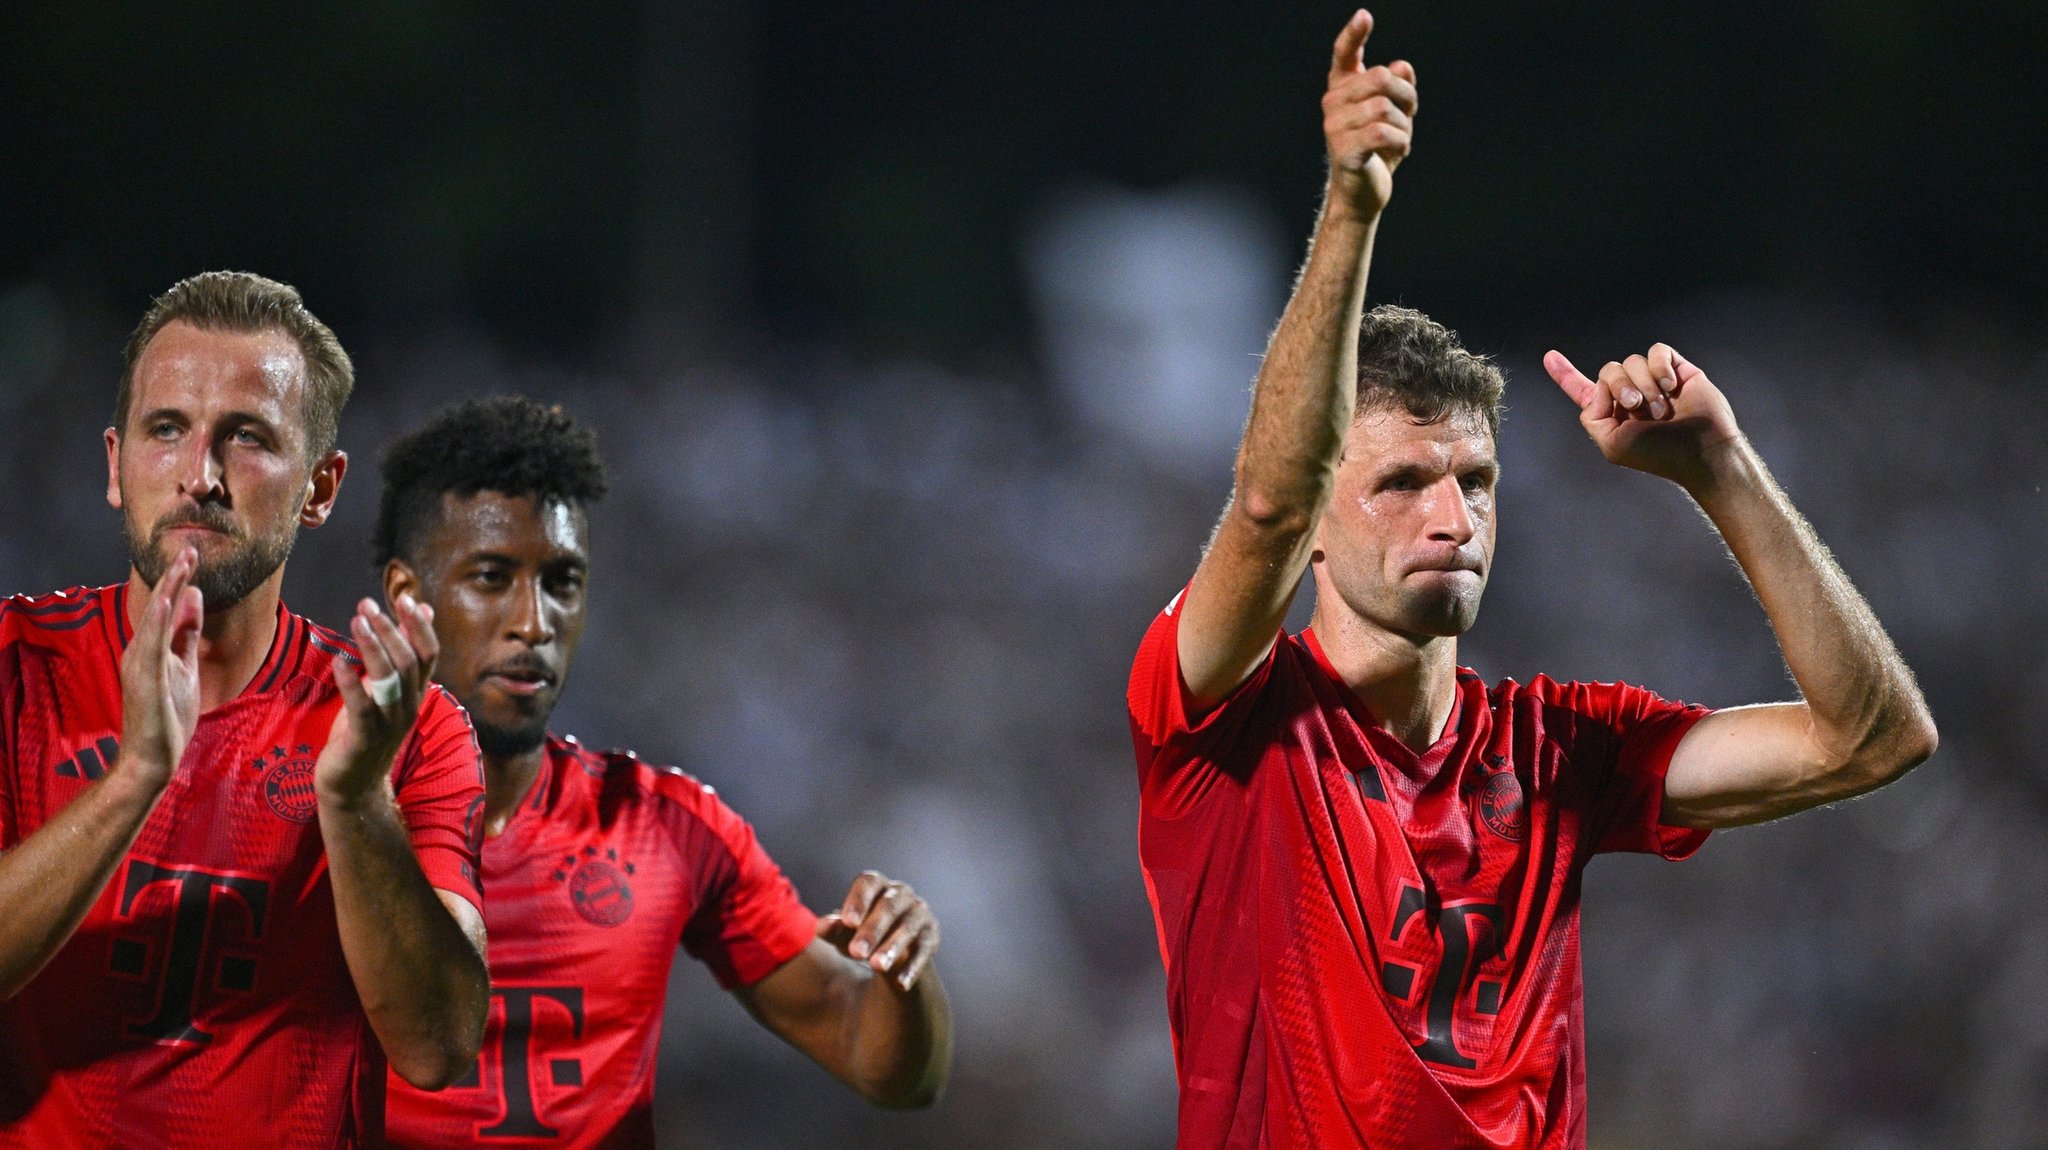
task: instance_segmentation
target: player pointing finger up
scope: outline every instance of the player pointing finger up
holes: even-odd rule
[[[1457,639],[1474,624],[1495,556],[1498,430],[1506,380],[1439,323],[1404,307],[1362,308],[1372,239],[1414,132],[1415,71],[1403,62],[1367,67],[1363,50],[1372,22],[1362,11],[1336,37],[1323,109],[1330,181],[1308,259],[1258,376],[1230,501],[1190,582],[1153,621],[1134,660],[1127,695],[1140,790],[1139,849],[1165,962],[1180,1089],[1179,1150],[1444,1150],[1462,1146],[1585,1150],[1586,1128],[1578,899],[1583,865],[1607,850],[1688,856],[1714,827],[1761,821],[1882,785],[1933,753],[1935,733],[1915,683],[1880,626],[1744,439],[1720,390],[1668,344],[1608,364],[1591,380],[1554,351],[1546,363],[1608,460],[1679,482],[1709,515],[1757,590],[1803,698],[1710,713],[1623,683],[1486,682],[1457,663]],[[1312,627],[1289,635],[1282,625],[1305,570],[1316,588]]]
[[[1361,8],[1339,33],[1334,45],[1327,90],[1323,98],[1324,128],[1331,163],[1333,186],[1360,208],[1375,212],[1385,207],[1392,193],[1392,172],[1408,154],[1418,105],[1415,68],[1403,59],[1370,68],[1364,63],[1364,48],[1373,28],[1372,16]]]

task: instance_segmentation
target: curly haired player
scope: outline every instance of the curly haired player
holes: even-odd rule
[[[911,888],[870,871],[857,878],[833,914],[812,914],[739,817],[695,778],[624,753],[594,751],[546,729],[583,629],[589,566],[587,510],[607,488],[593,437],[557,409],[509,397],[458,404],[393,446],[384,461],[385,490],[374,545],[390,600],[414,596],[433,607],[442,653],[436,676],[468,708],[480,736],[488,792],[482,857],[494,1000],[479,1066],[449,1090],[427,1094],[394,1080],[389,1105],[390,1139],[399,1146],[653,1147],[654,1066],[670,969],[679,941],[765,1025],[873,1101],[888,1106],[928,1105],[946,1076],[951,1033],[946,999],[932,962],[939,926]]]

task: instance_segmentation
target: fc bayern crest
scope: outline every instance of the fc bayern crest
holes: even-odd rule
[[[1526,814],[1524,796],[1520,783],[1513,771],[1503,770],[1491,775],[1482,787],[1479,798],[1480,815],[1487,828],[1497,835],[1510,841],[1521,842],[1526,830]]]
[[[317,801],[314,783],[314,760],[309,757],[279,758],[264,770],[264,759],[259,757],[255,765],[263,770],[262,793],[270,809],[278,816],[294,823],[303,824],[311,822],[316,814]]]
[[[607,849],[600,855],[596,848],[585,846],[580,860],[576,855],[564,856],[554,874],[556,881],[566,881],[572,905],[579,916],[597,927],[614,927],[626,922],[633,912],[633,896],[628,877],[636,870],[632,863],[620,860],[616,849]]]

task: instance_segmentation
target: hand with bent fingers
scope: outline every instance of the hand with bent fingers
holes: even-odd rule
[[[1327,89],[1322,101],[1326,144],[1330,161],[1332,188],[1361,210],[1374,215],[1386,206],[1392,194],[1392,172],[1409,153],[1418,101],[1415,69],[1404,59],[1369,68],[1364,64],[1363,47],[1373,28],[1372,15],[1360,8],[1340,32],[1334,44]]]
[[[856,961],[862,961],[893,988],[908,992],[927,968],[939,943],[939,927],[927,903],[907,885],[870,869],[856,878],[837,912],[819,917],[817,935]]]
[[[403,594],[393,606],[400,618],[395,622],[370,599],[361,600],[349,630],[363,660],[360,672],[345,659],[337,656],[333,674],[344,701],[315,766],[315,782],[320,796],[346,803],[358,802],[388,786],[393,758],[412,729],[438,657],[438,642],[432,628],[432,609]],[[399,681],[396,699],[380,704],[365,683],[394,677]]]
[[[1546,370],[1580,409],[1580,423],[1610,462],[1672,480],[1689,487],[1705,478],[1708,458],[1717,448],[1741,442],[1742,436],[1728,401],[1703,371],[1667,344],[1657,343],[1644,355],[1631,355],[1624,361],[1606,363],[1596,380],[1586,378],[1563,354],[1552,349],[1544,358]]]
[[[121,749],[114,770],[125,771],[160,791],[173,775],[194,731],[199,711],[198,652],[203,610],[202,592],[189,584],[197,565],[197,551],[187,546],[174,558],[157,583],[137,619],[134,632],[121,660],[120,674],[123,696]]]

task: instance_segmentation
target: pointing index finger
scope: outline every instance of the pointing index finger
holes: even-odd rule
[[[1367,11],[1361,8],[1355,12],[1340,31],[1334,43],[1330,74],[1332,81],[1363,69],[1362,49],[1373,28],[1373,19]]]

